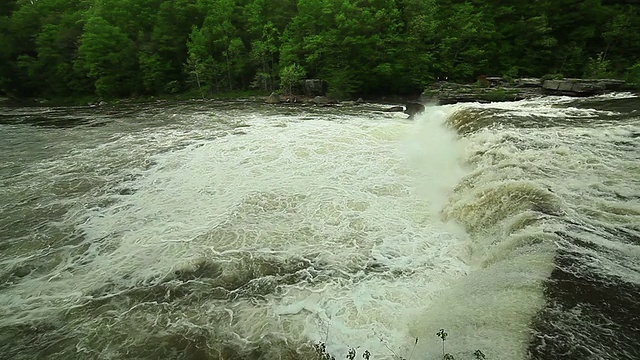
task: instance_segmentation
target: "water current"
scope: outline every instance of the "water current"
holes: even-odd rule
[[[330,355],[343,359],[351,347],[360,355],[367,349],[374,359],[441,359],[443,342],[434,334],[443,327],[448,333],[445,350],[457,359],[473,359],[479,349],[490,359],[640,359],[640,98],[623,93],[589,98],[546,97],[518,102],[429,106],[426,112],[409,121],[404,114],[384,112],[381,104],[346,105],[332,108],[264,105],[249,101],[202,101],[84,107],[0,108],[0,359],[318,359],[312,344],[324,343]]]

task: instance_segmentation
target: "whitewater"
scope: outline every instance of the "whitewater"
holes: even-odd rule
[[[268,105],[247,101],[196,101],[86,107],[0,108],[0,359],[318,359],[313,344],[325,343],[328,354],[343,359],[350,349],[370,352],[373,359],[440,359],[443,349],[437,330],[447,330],[446,351],[459,359],[473,359],[479,349],[490,359],[637,359],[640,355],[640,101],[634,94],[623,93],[589,98],[545,97],[517,102],[432,106],[411,121],[402,114],[384,112],[387,105],[373,103],[325,108],[296,105]]]

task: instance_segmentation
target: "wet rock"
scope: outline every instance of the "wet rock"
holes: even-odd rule
[[[271,104],[276,104],[281,102],[282,101],[279,95],[274,92],[272,92],[269,97],[265,100],[266,103]]]
[[[405,114],[408,114],[410,119],[414,117],[414,115],[419,114],[425,111],[425,107],[424,105],[420,103],[411,102],[406,105],[406,109],[404,111]]]
[[[338,102],[325,96],[317,96],[312,99],[311,100],[312,103],[318,105],[322,106],[323,105],[328,105],[335,104]]]

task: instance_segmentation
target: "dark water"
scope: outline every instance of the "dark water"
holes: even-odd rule
[[[445,349],[460,359],[471,359],[478,348],[491,359],[640,359],[640,100],[626,93],[612,96],[581,99],[550,97],[514,103],[468,104],[432,108],[412,122],[375,104],[330,108],[270,106],[248,102],[169,102],[89,108],[0,108],[0,359],[104,359],[317,359],[312,343],[323,342],[331,354],[342,359],[350,347],[371,352],[374,358],[436,359],[442,357],[442,344],[435,334],[442,327],[449,333]]]

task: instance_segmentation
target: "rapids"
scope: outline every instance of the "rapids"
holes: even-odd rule
[[[87,108],[0,108],[0,358],[13,359],[157,359],[316,359],[313,343],[325,343],[330,354],[343,359],[350,348],[370,351],[373,359],[441,359],[443,342],[434,334],[442,327],[447,330],[446,350],[458,359],[471,359],[478,348],[490,359],[634,359],[640,357],[640,100],[629,93],[581,99],[551,97],[508,103],[433,106],[412,121],[385,111],[380,103],[326,108],[263,105],[250,102],[191,101]]]

